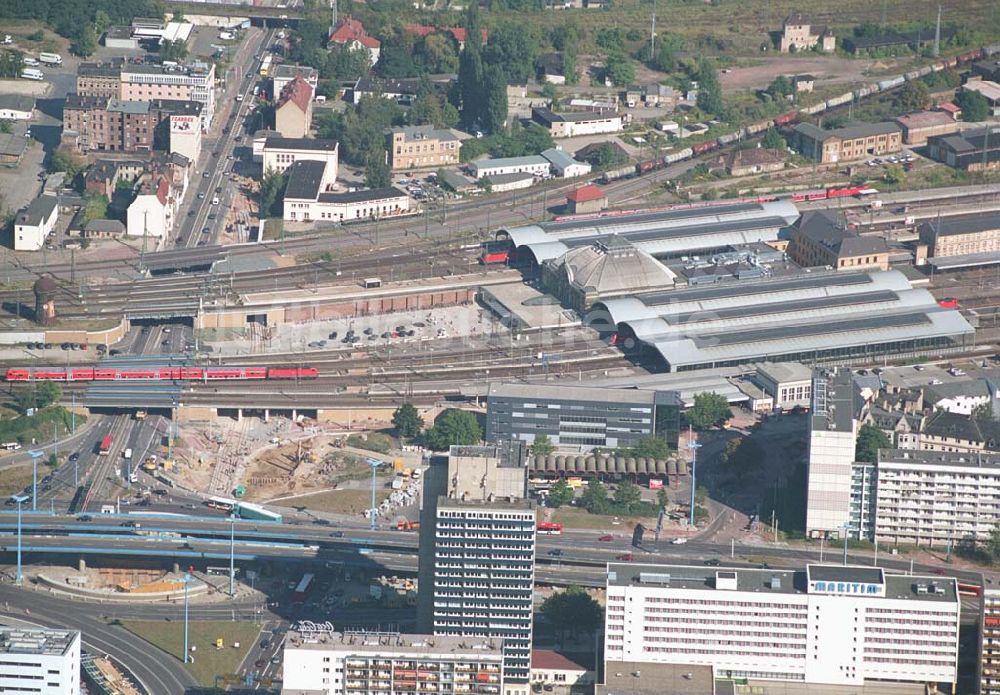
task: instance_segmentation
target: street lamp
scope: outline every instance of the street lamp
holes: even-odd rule
[[[32,450],[28,452],[28,453],[32,460],[33,469],[32,490],[32,512],[37,511],[37,465],[38,461],[44,454],[42,451]]]
[[[695,504],[696,482],[696,467],[697,451],[702,445],[693,439],[693,431],[689,431],[689,441],[687,446],[691,450],[692,454],[691,483],[690,508],[690,524],[693,529],[695,525]]]
[[[849,530],[851,529],[851,525],[849,523],[845,523],[840,527],[843,533],[844,539],[843,561],[843,565],[847,567],[848,561],[848,544]]]
[[[371,530],[376,530],[376,469],[384,463],[378,459],[368,458],[367,462],[371,469],[372,476],[371,481],[371,497],[370,520],[370,526]]]
[[[22,530],[21,519],[22,505],[27,499],[27,495],[17,495],[13,499],[17,506],[17,560],[16,577],[15,582],[19,587],[23,583],[22,566]]]
[[[183,661],[186,665],[188,662],[189,645],[188,616],[188,587],[192,579],[191,575],[186,572],[183,578],[184,588],[184,650]]]
[[[234,569],[234,546],[235,524],[235,517],[230,517],[231,526],[230,549],[229,587],[229,593],[232,598],[235,598],[234,581],[235,572]]]

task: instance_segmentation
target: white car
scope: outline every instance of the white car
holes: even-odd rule
[[[678,545],[685,544],[687,543],[687,539],[682,537],[677,537],[679,538],[674,538],[671,542],[671,544]]]

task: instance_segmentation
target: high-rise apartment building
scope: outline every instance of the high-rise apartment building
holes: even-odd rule
[[[536,515],[534,503],[526,498],[527,476],[525,444],[519,442],[505,442],[497,445],[451,447],[446,467],[442,461],[433,462],[425,477],[424,506],[421,516],[421,603],[417,618],[436,635],[491,639],[502,643],[504,695],[527,695],[529,691]]]
[[[994,589],[989,589],[984,591],[982,603],[981,628],[979,648],[979,695],[1000,695],[1000,590]]]
[[[49,629],[24,629],[6,627],[0,630],[0,693],[34,693],[42,695],[76,695],[80,693],[81,645],[81,632]]]
[[[498,641],[428,635],[404,635],[392,632],[329,632],[321,625],[307,624],[310,629],[292,630],[287,634],[283,653],[283,692],[337,695],[501,695],[503,684],[503,657]]]

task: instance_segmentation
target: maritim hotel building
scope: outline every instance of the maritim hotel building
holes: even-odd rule
[[[714,680],[776,681],[820,686],[862,686],[874,681],[899,684],[900,692],[924,692],[924,684],[943,684],[953,689],[957,674],[960,603],[954,578],[894,575],[881,568],[810,564],[803,570],[790,570],[612,563],[608,565],[605,629],[605,674],[641,671],[644,665],[675,665],[693,672],[710,668]]]

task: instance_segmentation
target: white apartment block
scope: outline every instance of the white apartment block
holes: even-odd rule
[[[1000,695],[1000,589],[986,589],[983,594],[979,656],[979,695]]]
[[[196,61],[190,65],[176,68],[159,65],[125,63],[121,68],[119,99],[126,101],[149,101],[159,99],[172,99],[184,101],[196,101],[202,103],[201,120],[203,129],[208,129],[214,116],[215,106],[215,65]]]
[[[0,630],[0,693],[33,693],[41,695],[76,695],[80,694],[81,646],[81,632],[49,629],[22,629],[5,627]]]
[[[494,640],[426,635],[406,635],[393,632],[334,632],[329,624],[303,622],[287,634],[283,655],[283,692],[304,692],[328,695],[427,695],[500,695],[503,687],[503,656],[499,641]]]
[[[876,468],[876,491],[874,503],[875,539],[882,543],[941,547],[973,541],[984,542],[1000,520],[1000,454],[904,450],[882,450]]]
[[[324,166],[323,176],[320,183],[321,190],[325,191],[335,183],[338,173],[339,144],[334,140],[303,138],[285,138],[278,136],[266,137],[263,148],[263,172],[271,170],[283,173],[296,161],[305,160],[322,162]]]
[[[804,571],[613,563],[608,567],[605,631],[605,673],[615,672],[618,663],[676,664],[712,667],[715,677],[764,681],[797,681],[804,684],[858,686],[870,681],[954,684],[957,678],[960,603],[954,578],[890,575],[881,568],[809,564]]]
[[[852,476],[857,433],[859,428],[860,397],[854,384],[850,370],[834,370],[829,372],[817,371],[813,378],[808,457],[806,531],[812,537],[841,537],[845,532],[857,537],[857,531],[850,532],[850,511]]]

